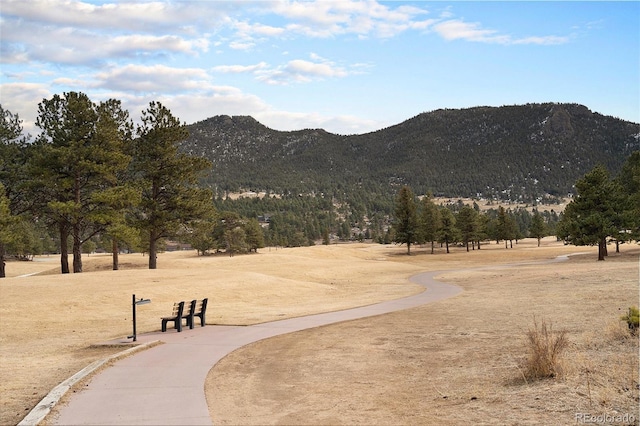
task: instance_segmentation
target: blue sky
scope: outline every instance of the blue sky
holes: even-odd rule
[[[0,7],[0,101],[3,107],[21,116],[26,131],[37,135],[35,124],[38,102],[69,90],[85,92],[95,101],[120,98],[135,120],[151,101],[160,101],[187,124],[216,115],[250,115],[267,126],[279,130],[318,128],[341,134],[365,133],[394,125],[420,113],[442,108],[464,108],[482,105],[495,106],[547,102],[581,103],[596,112],[640,123],[640,2],[486,2],[330,1],[150,1],[2,0]]]

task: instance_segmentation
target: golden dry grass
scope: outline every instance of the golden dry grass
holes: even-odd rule
[[[595,250],[562,264],[486,268],[469,271],[443,273],[439,279],[463,286],[466,291],[454,298],[410,310],[313,329],[256,343],[232,353],[211,370],[207,382],[209,407],[214,424],[427,424],[431,425],[490,424],[539,424],[562,425],[576,423],[577,414],[606,415],[638,424],[638,340],[630,336],[618,319],[628,306],[638,302],[638,250],[628,251],[622,255],[612,255],[604,262],[595,262]],[[561,362],[562,373],[560,378],[525,382],[522,368],[527,354],[527,332],[534,324],[534,318],[552,320],[555,329],[566,331],[569,345]],[[556,255],[568,249],[548,242],[545,248],[538,249],[525,244],[512,251],[499,250],[494,246],[482,253],[455,253],[451,257],[423,255],[398,260],[420,263],[426,269],[446,269],[516,261]],[[586,251],[572,246],[569,251]]]
[[[462,285],[466,292],[455,298],[423,308],[283,336],[256,344],[228,356],[209,376],[216,378],[207,390],[217,395],[220,385],[228,399],[220,398],[211,407],[214,420],[225,423],[430,423],[433,418],[454,424],[465,418],[459,408],[473,403],[488,411],[530,402],[531,386],[547,398],[573,385],[569,378],[589,378],[589,389],[579,385],[580,400],[598,408],[616,404],[625,410],[629,395],[637,395],[637,349],[617,326],[618,310],[638,302],[637,260],[625,263],[626,256],[612,256],[605,262],[595,262],[595,250],[588,248],[589,258],[551,267],[522,266],[516,269],[489,269],[443,274],[442,279]],[[404,247],[357,244],[262,251],[258,255],[197,257],[193,252],[164,253],[159,258],[159,270],[146,270],[147,257],[140,255],[121,256],[121,271],[111,271],[109,256],[86,256],[84,274],[58,275],[58,258],[44,258],[36,262],[7,264],[10,277],[0,281],[0,393],[2,397],[0,424],[15,424],[54,386],[86,365],[120,349],[95,347],[91,344],[131,334],[131,294],[152,299],[152,303],[138,308],[138,334],[159,329],[159,318],[169,312],[174,301],[210,297],[207,323],[226,324],[248,324],[362,305],[415,293],[421,290],[406,280],[413,274],[428,270],[446,270],[549,258],[585,249],[560,245],[549,239],[540,249],[530,240],[509,251],[499,245],[484,246],[482,251],[427,254],[426,248],[406,257]],[[566,380],[526,386],[516,382],[524,335],[534,313],[547,316],[559,327],[567,328],[574,345],[569,349],[575,361],[565,365]],[[620,391],[619,378],[624,377],[629,391]],[[536,399],[537,411],[548,406]],[[35,276],[19,277],[30,272],[43,272]],[[245,403],[252,417],[242,411]]]

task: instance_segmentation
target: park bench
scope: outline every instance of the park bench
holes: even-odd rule
[[[194,328],[195,317],[200,317],[201,327],[205,327],[205,315],[207,306],[208,298],[205,298],[201,300],[192,300],[190,307],[190,313],[188,316],[184,316],[187,318],[187,324],[191,330]]]
[[[177,331],[180,332],[182,331],[182,322],[185,302],[181,301],[183,302],[178,302],[174,303],[173,310],[171,316],[161,318],[162,322],[162,332],[166,332],[168,322],[173,322]]]
[[[177,331],[182,332],[182,320],[186,319],[186,324],[190,329],[194,329],[195,317],[200,317],[201,327],[205,327],[205,316],[208,299],[207,298],[200,300],[193,300],[187,304],[183,301],[174,303],[172,315],[170,316],[162,318],[162,332],[166,332],[168,322],[173,322]]]

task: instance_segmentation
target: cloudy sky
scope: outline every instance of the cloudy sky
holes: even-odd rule
[[[463,108],[481,105],[495,106],[542,102],[578,102],[600,113],[640,123],[640,2],[563,2],[353,1],[347,0],[297,1],[234,1],[2,0],[0,7],[0,101],[3,107],[21,116],[25,129],[34,135],[38,102],[69,90],[85,92],[95,101],[119,98],[135,119],[151,100],[160,101],[187,124],[216,115],[250,115],[271,128],[282,130],[321,128],[340,134],[364,133],[396,124],[420,113],[441,108]]]

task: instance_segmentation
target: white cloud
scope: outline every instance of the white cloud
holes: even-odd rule
[[[349,74],[341,67],[335,67],[329,63],[319,63],[302,60],[292,60],[286,65],[285,70],[288,73],[294,75],[314,77],[312,76],[323,77],[343,77]]]
[[[255,43],[251,41],[245,41],[233,41],[229,43],[229,47],[235,50],[248,50],[254,47]]]
[[[292,21],[285,26],[288,33],[295,33],[313,37],[325,38],[345,34],[356,34],[362,36],[392,37],[410,28],[420,21],[416,21],[416,17],[429,13],[425,9],[413,6],[403,6],[392,8],[372,0],[360,1],[324,1],[308,2],[287,0],[269,3],[272,12]]]
[[[213,71],[236,74],[249,73],[254,75],[257,80],[270,84],[281,85],[285,85],[295,82],[302,83],[320,79],[331,78],[340,78],[356,74],[361,74],[371,65],[363,64],[357,64],[351,65],[349,69],[339,66],[332,62],[312,52],[309,57],[313,60],[294,59],[278,67],[271,67],[266,62],[262,62],[251,65],[225,65],[213,67]]]
[[[540,45],[561,44],[565,43],[569,41],[569,37],[551,36],[538,36],[515,38],[509,35],[500,34],[495,30],[485,29],[478,23],[469,23],[459,19],[454,19],[441,22],[433,26],[433,30],[442,37],[447,40],[458,40],[458,39],[475,42],[491,43],[508,45],[523,44],[536,44]]]
[[[200,38],[188,40],[174,35],[155,36],[134,34],[130,35],[120,36],[108,39],[105,48],[105,53],[110,55],[119,54],[127,54],[131,52],[150,51],[164,51],[191,54],[195,54],[199,51],[206,52],[210,42],[206,39]]]
[[[101,65],[110,59],[128,57],[163,54],[180,54],[195,55],[208,50],[209,40],[202,38],[189,39],[175,35],[163,35],[159,36],[151,35],[133,34],[117,35],[95,32],[79,28],[40,26],[33,22],[27,22],[17,20],[3,22],[3,62],[18,62],[33,61],[69,64]]]
[[[282,35],[285,31],[285,29],[280,27],[276,27],[268,25],[257,23],[252,24],[245,21],[238,21],[234,23],[235,30],[242,36],[251,37],[255,35],[260,36],[264,36],[273,37]]]
[[[104,30],[122,30],[140,32],[156,32],[167,28],[182,29],[186,32],[192,31],[191,25],[206,22],[210,28],[217,23],[224,23],[224,19],[228,11],[236,8],[232,2],[218,2],[211,4],[213,2],[156,1],[116,2],[97,5],[85,1],[69,0],[2,0],[2,12],[4,16],[15,17],[46,26],[83,28],[98,32]]]
[[[236,74],[245,73],[252,73],[259,70],[268,68],[268,64],[266,62],[262,62],[252,65],[229,65],[217,66],[212,69],[219,72]]]
[[[566,43],[570,41],[570,37],[564,36],[532,36],[513,40],[511,44],[525,44],[548,45],[553,45],[562,44]]]
[[[281,66],[274,68],[263,68],[255,70],[255,75],[258,80],[268,84],[279,85],[286,85],[292,83],[302,83],[329,78],[342,78],[354,74],[362,72],[363,67],[359,65],[354,67],[353,71],[347,69],[321,57],[313,52],[310,56],[313,61],[298,59],[292,60]]]
[[[34,135],[38,134],[39,130],[35,125],[37,114],[37,105],[44,99],[48,98],[51,94],[46,85],[37,83],[6,83],[0,85],[0,103],[4,109],[18,115],[22,121],[24,133]]]
[[[138,93],[176,93],[184,91],[198,91],[210,87],[210,78],[205,70],[198,68],[175,68],[157,64],[152,66],[136,65],[131,64],[121,67],[115,67],[103,72],[96,74],[96,78],[99,82],[98,87],[114,90],[127,91]]]
[[[452,40],[463,39],[468,41],[506,43],[509,37],[496,35],[497,32],[493,30],[482,29],[479,23],[468,23],[461,20],[448,20],[437,24],[433,27],[437,34],[447,40]]]

